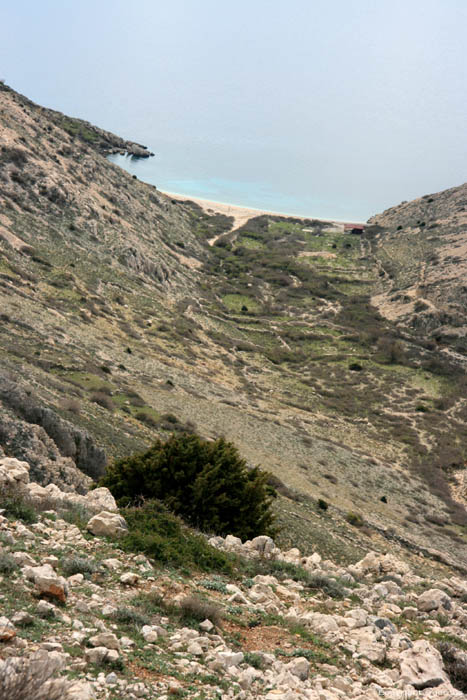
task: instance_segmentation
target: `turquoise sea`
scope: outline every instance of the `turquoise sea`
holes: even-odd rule
[[[188,157],[184,162],[178,163],[177,152],[157,153],[157,147],[149,146],[149,150],[156,152],[154,157],[147,159],[140,159],[129,156],[113,155],[108,159],[144,181],[153,184],[162,191],[229,204],[306,217],[358,222],[365,220],[373,213],[368,205],[353,198],[336,202],[335,195],[330,195],[329,199],[324,198],[322,192],[316,193],[304,183],[296,186],[295,191],[290,191],[290,183],[284,183],[284,189],[278,189],[273,172],[271,178],[255,179],[248,179],[248,166],[245,166],[246,175],[245,179],[236,179],[233,172],[232,177],[215,176],[212,171],[216,169],[215,163],[210,168],[207,162],[204,168],[202,155],[193,165]],[[232,170],[231,165],[226,166],[219,165],[219,172],[223,169]],[[245,164],[249,154],[245,153]]]

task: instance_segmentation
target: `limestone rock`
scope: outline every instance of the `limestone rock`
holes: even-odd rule
[[[275,546],[274,542],[271,537],[265,535],[261,535],[251,540],[251,547],[257,551],[262,555],[268,555],[274,550]]]
[[[213,624],[209,619],[205,619],[204,621],[200,623],[199,627],[202,631],[210,633],[214,628]]]
[[[125,533],[128,529],[127,524],[123,517],[116,513],[103,511],[94,516],[88,521],[87,526],[88,531],[97,536],[105,536],[114,537]]]
[[[95,510],[97,512],[118,512],[118,508],[115,499],[109,490],[104,487],[100,487],[88,492],[85,497],[88,506],[91,510]]]
[[[445,592],[438,589],[431,589],[421,594],[418,598],[417,605],[418,609],[423,612],[428,612],[441,609],[447,610],[451,610],[452,606],[450,597]]]
[[[16,636],[16,631],[14,626],[10,620],[3,616],[0,619],[0,641],[4,642],[8,642]]]
[[[65,697],[65,700],[92,700],[96,697],[92,686],[90,682],[84,681],[80,681],[75,683],[69,688]]]
[[[35,585],[38,594],[48,596],[56,599],[65,604],[68,593],[67,581],[61,576],[57,575],[53,568],[49,564],[45,564],[37,567],[25,567],[24,571],[26,578],[33,581]]]
[[[118,651],[113,649],[109,649],[106,647],[100,646],[90,649],[86,650],[85,654],[85,658],[86,662],[92,664],[101,665],[107,663],[114,663],[118,660],[119,656]]]
[[[292,675],[296,676],[303,681],[307,679],[309,674],[310,662],[304,657],[298,657],[289,662],[285,667]]]
[[[22,490],[29,481],[29,470],[30,468],[28,463],[11,457],[5,457],[0,460],[0,492],[5,489]]]
[[[412,648],[402,652],[400,655],[400,661],[401,679],[412,686],[417,690],[422,690],[428,688],[433,688],[448,682],[448,677],[444,670],[441,654],[426,640],[422,639],[415,641]]]
[[[145,641],[149,643],[153,643],[157,641],[158,637],[158,633],[157,632],[153,627],[153,626],[148,625],[144,625],[142,628],[141,633]]]
[[[120,647],[118,640],[115,634],[110,632],[102,632],[96,635],[95,635],[89,639],[89,643],[94,647],[104,647],[107,649],[118,650]]]
[[[244,659],[244,654],[241,652],[224,651],[217,655],[218,659],[222,662],[222,665],[226,668],[233,666],[235,667],[242,663]]]

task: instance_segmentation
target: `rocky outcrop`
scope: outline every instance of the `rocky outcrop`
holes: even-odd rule
[[[97,447],[88,433],[60,417],[52,409],[42,406],[30,391],[23,388],[17,381],[6,375],[0,373],[0,402],[15,415],[21,422],[2,418],[0,425],[0,445],[4,444],[11,449],[16,442],[17,447],[27,452],[27,440],[24,440],[24,422],[36,426],[40,426],[53,443],[56,453],[65,458],[71,458],[78,469],[94,478],[102,474],[106,463],[106,457],[104,451]],[[18,439],[14,432],[16,427],[16,434],[21,429],[21,448]],[[32,445],[36,447],[35,440]]]
[[[222,576],[197,574],[190,579],[166,574],[143,555],[125,554],[108,540],[85,539],[77,527],[60,519],[59,513],[48,510],[30,527],[0,516],[0,531],[4,557],[13,556],[17,566],[11,578],[14,590],[20,591],[17,609],[0,619],[0,657],[20,653],[32,658],[38,647],[25,632],[40,617],[43,634],[39,642],[41,652],[55,670],[74,676],[62,693],[64,700],[119,697],[123,700],[167,698],[185,692],[186,697],[219,697],[246,700],[263,697],[273,700],[377,700],[382,697],[392,700],[453,700],[464,696],[454,687],[434,639],[442,633],[467,645],[467,605],[464,601],[466,583],[458,578],[423,579],[396,558],[391,559],[397,580],[386,579],[389,556],[372,552],[351,566],[342,567],[315,554],[304,558],[296,547],[284,552],[268,537],[244,542],[233,536],[211,538],[215,546],[270,566],[270,572],[230,581]],[[187,598],[207,604],[206,593],[216,624],[207,617],[192,627],[185,627],[180,613]],[[10,459],[0,467],[0,478],[22,493],[27,487],[27,466]],[[125,529],[117,512],[103,512],[91,519],[88,524],[104,522]],[[85,572],[63,576],[60,569],[69,556]],[[45,597],[26,610],[21,608],[32,583],[34,596]],[[285,576],[280,562],[293,563],[301,574],[294,579]],[[98,576],[85,574],[90,557],[99,558]],[[164,674],[146,674],[146,663],[163,664]],[[109,495],[102,491],[93,500],[110,503]],[[200,680],[191,687],[185,679]],[[441,610],[444,617],[441,628],[438,616]],[[227,615],[222,625],[217,618]],[[421,584],[428,590],[419,594]],[[242,619],[241,627],[232,621]],[[88,673],[97,667],[98,675]]]
[[[103,511],[91,518],[87,524],[87,529],[93,534],[97,536],[102,536],[115,537],[124,533],[129,529],[123,517],[116,513],[112,513]]]

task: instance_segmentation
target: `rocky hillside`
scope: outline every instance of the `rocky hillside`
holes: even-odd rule
[[[467,329],[465,315],[467,299],[467,184],[401,204],[370,219],[372,231],[370,246],[373,254],[380,264],[381,291],[373,297],[373,301],[384,316],[414,329],[441,346],[451,348],[465,355],[467,351]]]
[[[465,697],[467,686],[467,583],[444,568],[434,580],[390,554],[369,553],[355,564],[343,568],[315,552],[304,557],[297,547],[282,552],[266,535],[243,543],[236,537],[213,537],[204,546],[227,552],[234,567],[230,576],[211,568],[210,574],[167,567],[125,547],[126,523],[106,488],[79,496],[29,482],[29,464],[8,458],[0,460],[0,490],[4,516],[0,514],[0,700],[133,700],[137,698],[264,698],[274,700],[414,699],[445,700]]]
[[[235,228],[231,219],[188,202],[175,201],[108,162],[104,155],[115,149],[134,152],[133,146],[87,124],[38,106],[4,85],[0,85],[0,454],[29,462],[33,480],[83,494],[105,467],[105,461],[146,447],[154,437],[191,429],[210,439],[223,435],[236,444],[247,461],[272,471],[281,495],[277,503],[278,522],[284,526],[277,542],[283,549],[298,545],[305,555],[315,551],[348,565],[371,551],[392,551],[412,565],[426,562],[433,574],[442,562],[463,573],[467,567],[465,456],[467,417],[463,355],[449,336],[427,341],[424,326],[393,319],[370,303],[386,291],[387,266],[381,242],[384,238],[382,223],[371,225],[364,234],[347,232],[338,224],[263,215]],[[450,190],[444,197],[453,207],[459,192]],[[445,236],[441,218],[436,235]]]

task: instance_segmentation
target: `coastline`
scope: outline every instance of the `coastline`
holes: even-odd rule
[[[205,211],[217,212],[234,218],[234,226],[238,227],[243,225],[251,218],[262,215],[269,215],[278,216],[286,218],[293,218],[301,220],[313,219],[327,223],[346,224],[363,224],[367,223],[363,221],[332,219],[325,219],[314,216],[303,216],[291,213],[278,212],[267,210],[259,209],[199,198],[184,194],[169,192],[162,190],[158,190],[163,194],[173,199],[180,201],[191,201],[196,203]]]

